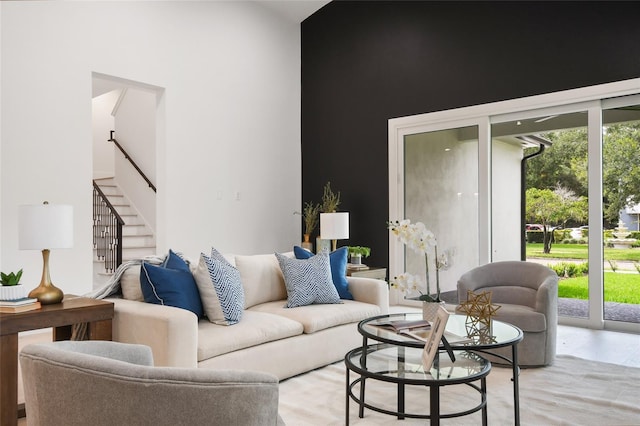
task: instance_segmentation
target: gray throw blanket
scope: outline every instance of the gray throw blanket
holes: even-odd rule
[[[83,295],[85,297],[97,299],[102,299],[120,292],[120,279],[128,268],[138,265],[141,265],[143,261],[151,264],[158,265],[162,264],[167,256],[159,256],[153,255],[142,258],[130,260],[123,263],[119,266],[104,286]],[[87,340],[88,334],[87,323],[73,325],[71,340]],[[182,257],[180,253],[177,254]]]

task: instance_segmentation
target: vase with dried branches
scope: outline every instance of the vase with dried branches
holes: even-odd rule
[[[320,208],[322,213],[329,213],[336,212],[338,207],[340,203],[340,193],[338,190],[337,194],[332,191],[330,184],[330,182],[327,182],[323,190],[322,203]]]
[[[313,245],[310,241],[310,237],[313,232],[318,225],[320,206],[321,205],[310,202],[306,202],[302,213],[298,212],[294,212],[297,214],[301,214],[303,218],[305,226],[304,235],[303,233],[304,239],[302,243],[302,247],[311,251],[313,251]]]

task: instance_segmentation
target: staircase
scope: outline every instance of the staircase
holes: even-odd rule
[[[155,237],[152,229],[147,225],[124,195],[118,186],[112,178],[94,180],[124,221],[124,225],[122,228],[123,239],[122,244],[122,262],[139,258],[156,253],[156,248]],[[96,250],[94,248],[94,288],[98,288],[107,281],[112,274],[110,271],[106,271],[104,261],[98,258]]]

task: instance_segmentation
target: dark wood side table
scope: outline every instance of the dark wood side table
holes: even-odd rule
[[[17,425],[18,414],[25,409],[17,404],[18,371],[18,332],[47,328],[53,328],[53,341],[68,340],[71,336],[72,325],[82,323],[88,323],[88,335],[90,340],[112,340],[112,320],[114,313],[114,306],[112,302],[70,295],[66,295],[61,303],[50,305],[43,305],[41,309],[18,313],[0,313],[0,425],[5,426]]]

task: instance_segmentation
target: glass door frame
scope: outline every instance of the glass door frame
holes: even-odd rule
[[[640,332],[640,324],[620,323],[604,320],[603,289],[602,165],[602,110],[618,100],[609,98],[640,94],[640,78],[570,90],[456,109],[390,119],[388,123],[389,163],[389,218],[402,218],[404,213],[404,172],[403,143],[405,135],[470,126],[478,126],[478,252],[480,265],[491,262],[492,232],[491,207],[491,124],[544,115],[549,115],[579,111],[588,111],[588,135],[589,223],[591,240],[589,246],[589,318],[560,317],[559,323],[590,328]],[[394,276],[404,271],[404,247],[394,238],[389,238],[389,275]],[[396,292],[391,292],[390,304],[398,304],[398,298]]]
[[[414,117],[407,117],[406,124],[402,118],[389,120],[389,220],[403,219],[405,214],[405,201],[404,192],[405,184],[404,163],[404,141],[406,136],[415,134],[467,127],[478,127],[478,226],[479,258],[480,264],[489,262],[490,245],[489,241],[489,230],[479,225],[487,222],[489,211],[490,186],[489,177],[486,172],[490,168],[479,166],[486,163],[490,160],[489,141],[489,122],[488,117],[483,118],[459,119],[451,121],[444,115],[441,120],[433,117],[429,123],[412,124]],[[405,270],[404,246],[395,238],[389,238],[389,277],[397,276]],[[392,305],[409,303],[400,298],[393,290],[390,294],[390,301]]]

